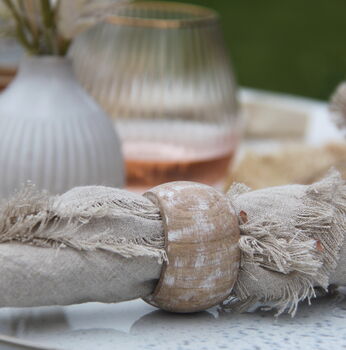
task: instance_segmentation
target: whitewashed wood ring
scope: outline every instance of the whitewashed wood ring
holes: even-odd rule
[[[192,182],[181,181],[163,184],[152,189],[143,195],[160,207],[164,225],[165,237],[165,247],[169,261],[163,267],[159,281],[153,294],[146,298],[145,301],[164,310],[175,312],[194,312],[204,310],[221,302],[229,296],[238,274],[240,255],[238,244],[239,238],[239,226],[234,210],[226,198],[212,187]]]

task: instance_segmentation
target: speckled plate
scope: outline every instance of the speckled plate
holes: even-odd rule
[[[0,309],[0,332],[18,339],[8,338],[0,342],[0,350],[36,349],[79,350],[150,349],[184,350],[193,349],[299,349],[340,349],[346,347],[346,300],[335,297],[326,297],[314,301],[312,305],[302,304],[295,318],[283,315],[276,319],[273,312],[258,311],[244,314],[225,313],[212,309],[205,312],[193,314],[172,314],[157,310],[139,300],[111,305],[93,303],[64,307],[52,307],[21,309]]]

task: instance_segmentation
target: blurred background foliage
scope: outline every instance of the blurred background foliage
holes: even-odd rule
[[[329,99],[337,84],[346,78],[346,0],[176,0],[208,7],[215,9],[220,15],[226,43],[229,50],[238,83],[243,86],[310,97],[325,100]],[[0,21],[0,37],[7,34],[2,27]]]
[[[346,0],[196,0],[181,1],[213,8],[220,13],[225,38],[230,54],[239,85],[250,87],[305,96],[324,100],[328,99],[338,83],[346,78]]]

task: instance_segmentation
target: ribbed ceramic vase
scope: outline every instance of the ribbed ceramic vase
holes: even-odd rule
[[[84,90],[75,79],[70,61],[65,58],[50,56],[41,57],[25,57],[20,65],[18,74],[10,85],[0,96],[0,197],[8,197],[25,182],[30,181],[36,184],[38,188],[47,190],[52,193],[61,193],[75,186],[84,185],[104,185],[122,187],[124,180],[124,168],[121,148],[117,134],[107,116],[103,111]]]

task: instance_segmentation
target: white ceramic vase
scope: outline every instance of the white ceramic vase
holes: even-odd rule
[[[122,187],[124,183],[124,167],[120,143],[112,124],[101,109],[84,90],[75,79],[70,61],[65,58],[50,56],[41,57],[25,57],[21,63],[17,76],[12,83],[0,96],[0,197],[7,197],[27,181],[33,182],[38,188],[47,190],[52,193],[61,193],[75,186],[84,185],[101,185]]]

